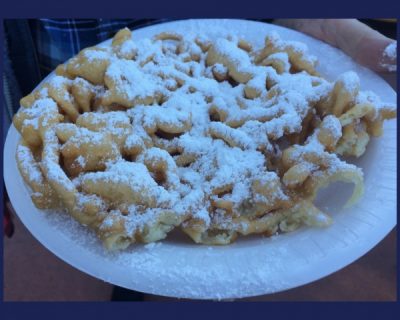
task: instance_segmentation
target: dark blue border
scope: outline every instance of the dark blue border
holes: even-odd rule
[[[263,1],[249,0],[244,1],[212,0],[185,1],[177,0],[159,1],[161,0],[143,1],[117,0],[110,1],[76,0],[61,1],[47,0],[18,0],[3,2],[1,16],[6,17],[33,18],[37,17],[68,18],[91,18],[95,17],[112,18],[131,18],[136,17],[141,18],[158,17],[181,18],[185,17],[200,18],[244,17],[257,18],[271,17],[290,18],[300,17],[305,18],[347,18],[394,17],[399,11],[398,2],[393,0],[367,1],[359,1],[337,0],[333,1],[313,0],[306,0],[298,1],[288,0],[284,1],[270,0]]]
[[[400,121],[399,116],[397,116],[397,158],[396,164],[397,172],[396,170],[397,182],[396,186],[397,190],[397,196],[396,200],[397,204],[397,223],[399,223],[400,219],[398,218],[400,217],[399,212],[399,191],[398,187],[399,175],[399,164],[398,160],[399,156],[399,152],[398,148],[400,135],[399,131],[399,127]],[[399,275],[399,265],[400,259],[399,254],[400,242],[400,238],[397,231],[397,266],[396,264],[397,270],[397,304],[399,305],[400,294]],[[397,39],[399,39],[400,37],[399,22],[397,22]],[[397,91],[398,91],[400,83],[399,76],[397,72]],[[397,106],[399,106],[400,99],[398,95],[397,96]],[[400,59],[398,55],[397,56],[397,65],[399,65]],[[398,224],[396,225],[396,230],[399,231]],[[400,9],[396,12],[400,13]]]
[[[0,213],[1,225],[0,238],[1,236],[0,243],[0,248],[1,262],[2,262],[3,252],[3,234],[4,230],[3,225],[3,214],[4,210],[3,197],[4,192],[3,187],[4,187],[3,180],[3,154],[5,137],[3,137],[3,130],[4,132],[3,123],[4,109],[3,105],[4,98],[3,96],[4,94],[2,89],[0,91],[1,106],[0,111],[0,144],[1,148],[0,167],[0,179],[1,177],[0,186]],[[3,54],[3,22],[0,25],[0,49]],[[3,288],[3,263],[0,262],[1,281],[0,279],[1,288]],[[0,73],[3,74],[3,64],[1,61],[0,66]],[[0,301],[3,301],[3,289],[0,292]],[[3,86],[3,77],[1,77],[0,81],[1,89]]]
[[[382,319],[386,320],[397,319],[399,309],[397,304],[393,303],[313,303],[309,302],[301,303],[287,303],[283,302],[269,303],[245,302],[235,303],[227,302],[223,303],[207,302],[200,303],[188,302],[169,303],[153,302],[137,303],[7,303],[3,304],[3,310],[2,315],[6,315],[5,320],[18,319],[94,319],[98,320],[123,319],[162,319],[172,318],[196,320],[215,319],[266,319],[270,318],[285,319],[298,319],[300,315],[308,319],[322,319],[326,320],[349,319]]]

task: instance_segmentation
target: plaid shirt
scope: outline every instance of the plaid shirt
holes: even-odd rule
[[[112,37],[119,30],[125,27],[132,29],[166,21],[168,19],[156,19],[137,20],[127,19],[121,20],[99,19],[66,19],[61,20],[49,19],[39,19],[37,20],[30,20],[29,23],[37,54],[41,75],[45,76],[53,70],[59,65],[78,53],[81,49],[95,45]]]
[[[5,48],[4,52],[5,70],[4,84],[5,98],[5,106],[7,114],[3,128],[7,129],[13,114],[19,109],[19,99],[33,90],[40,81],[60,64],[77,54],[81,49],[95,45],[114,36],[117,31],[125,27],[133,29],[167,21],[167,19],[127,19],[121,20],[99,19],[32,19],[28,20],[20,19],[8,19],[4,21],[5,33]]]

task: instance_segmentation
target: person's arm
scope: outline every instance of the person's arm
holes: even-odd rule
[[[328,43],[340,49],[350,56],[357,62],[377,72],[391,72],[396,71],[396,52],[397,42],[383,35],[355,19],[278,19],[274,21],[276,24],[291,28],[309,35]],[[388,51],[389,54],[384,53],[386,48],[392,44]]]

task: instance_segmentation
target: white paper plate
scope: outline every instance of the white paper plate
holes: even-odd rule
[[[314,229],[304,228],[293,233],[270,238],[255,237],[243,238],[230,246],[216,247],[196,245],[179,234],[173,235],[160,244],[137,245],[122,253],[116,254],[105,253],[99,242],[92,233],[64,214],[40,211],[31,202],[28,189],[20,176],[14,156],[19,135],[13,125],[9,130],[5,146],[4,161],[5,182],[12,204],[23,223],[40,242],[57,256],[78,269],[102,280],[124,287],[148,293],[177,297],[209,299],[235,298],[272,293],[306,284],[328,275],[346,266],[374,247],[396,225],[396,121],[387,121],[384,136],[371,142],[365,155],[355,163],[364,169],[366,190],[364,196],[358,204],[350,209],[340,210],[334,214],[334,225],[325,229]],[[370,71],[356,64],[341,52],[321,42],[294,31],[262,23],[238,20],[190,20],[173,22],[144,28],[134,32],[135,39],[151,36],[162,31],[223,33],[236,32],[258,45],[262,45],[265,33],[275,28],[284,39],[298,40],[307,44],[320,61],[319,71],[331,80],[344,71],[353,70],[359,74],[363,90],[373,90],[387,102],[396,102],[396,95],[386,82]],[[318,199],[321,205],[335,209],[349,194],[349,188],[333,186]]]

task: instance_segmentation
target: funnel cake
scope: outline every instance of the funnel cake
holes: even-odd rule
[[[270,235],[292,231],[302,226],[326,227],[332,223],[331,217],[313,204],[319,189],[339,180],[356,184],[348,205],[357,201],[363,193],[363,175],[361,169],[344,161],[343,157],[360,157],[365,151],[370,138],[382,135],[382,121],[396,117],[396,106],[382,102],[374,93],[360,90],[360,80],[354,72],[346,72],[331,83],[316,72],[317,59],[309,53],[305,44],[281,39],[277,33],[267,34],[263,48],[255,48],[245,40],[235,36],[210,38],[205,35],[187,36],[164,32],[151,39],[135,40],[127,28],[116,33],[110,46],[87,48],[56,69],[56,75],[21,100],[21,107],[12,121],[22,137],[15,154],[21,175],[32,190],[32,200],[39,209],[64,209],[80,223],[93,229],[109,250],[123,249],[136,242],[148,243],[164,239],[171,230],[179,228],[196,243],[228,245],[239,236],[254,234]]]

